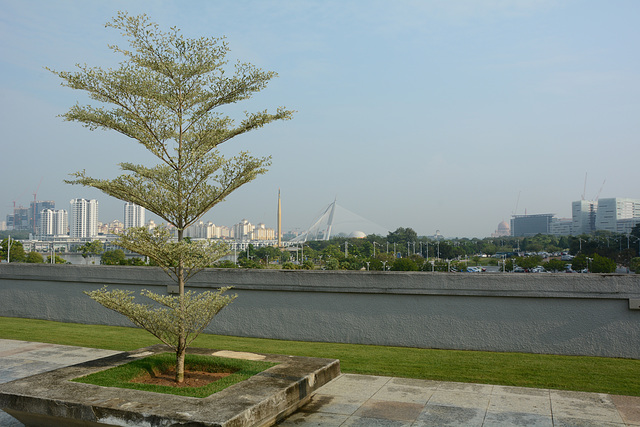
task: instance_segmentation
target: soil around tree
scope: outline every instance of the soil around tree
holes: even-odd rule
[[[175,381],[175,366],[165,371],[153,374],[149,373],[146,374],[133,379],[131,382],[138,383],[182,388],[187,387],[202,387],[232,374],[232,372],[210,372],[185,370],[184,376],[184,380],[181,384]]]

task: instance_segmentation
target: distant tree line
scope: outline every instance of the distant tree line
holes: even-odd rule
[[[574,271],[613,272],[618,264],[640,273],[640,223],[628,235],[599,231],[591,235],[569,236],[538,235],[530,237],[512,237],[436,239],[432,237],[420,236],[411,228],[400,228],[385,235],[369,235],[365,238],[335,237],[328,241],[310,241],[286,248],[280,248],[269,246],[257,248],[252,245],[237,254],[237,263],[227,260],[218,262],[211,267],[226,268],[266,268],[348,270],[437,271],[463,270],[470,265],[498,265],[506,271],[513,271],[515,266],[528,270],[542,265],[547,271],[564,271],[569,263]],[[154,265],[139,257],[127,257],[122,249],[104,251],[99,241],[85,243],[77,249],[89,261],[100,254],[100,263],[106,265]],[[21,243],[12,239],[11,262],[50,262],[50,257],[46,260],[39,252],[25,253]],[[562,261],[556,256],[544,261],[542,254],[555,254],[565,252],[576,257],[569,261]],[[6,260],[7,238],[0,245],[0,259]],[[56,256],[56,263],[65,263],[63,259]]]

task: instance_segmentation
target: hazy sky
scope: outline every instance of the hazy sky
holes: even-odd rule
[[[640,1],[516,0],[272,1],[76,0],[60,1],[0,0],[0,123],[2,130],[0,149],[0,219],[12,211],[13,201],[27,207],[40,183],[38,200],[55,200],[57,208],[68,209],[71,197],[98,198],[101,221],[122,220],[122,202],[94,190],[62,183],[69,173],[83,169],[97,178],[115,178],[119,161],[148,163],[153,160],[140,146],[114,132],[94,131],[56,117],[76,102],[88,102],[84,94],[61,86],[58,78],[44,69],[72,70],[77,63],[108,67],[122,60],[108,49],[107,44],[127,45],[116,30],[103,27],[120,9],[133,14],[146,13],[164,29],[176,25],[188,37],[227,36],[232,60],[239,59],[280,74],[265,91],[232,111],[285,107],[298,111],[292,121],[276,123],[227,143],[230,151],[248,149],[258,156],[273,155],[271,171],[242,188],[203,218],[229,227],[243,218],[275,228],[278,188],[282,191],[283,229],[305,229],[334,198],[345,208],[390,230],[410,226],[423,236],[439,230],[446,236],[485,237],[514,214],[555,213],[563,218],[571,216],[571,202],[581,198],[587,176],[586,197],[617,197],[640,198]]]

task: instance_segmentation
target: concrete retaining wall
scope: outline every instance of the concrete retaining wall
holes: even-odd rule
[[[640,358],[640,310],[629,308],[640,303],[640,275],[554,274],[373,272],[209,269],[200,273],[189,282],[191,289],[201,290],[232,285],[239,298],[219,314],[206,331],[226,335],[296,340],[453,349],[501,351]],[[138,291],[144,288],[163,293],[174,284],[161,269],[143,267],[0,264],[0,316],[33,318],[70,322],[132,326],[127,319],[102,307],[84,295],[83,291],[96,289],[103,286]]]

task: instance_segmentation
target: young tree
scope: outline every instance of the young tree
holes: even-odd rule
[[[121,249],[112,250],[106,251],[101,255],[101,264],[106,265],[122,265],[126,260],[125,252]]]
[[[614,273],[616,270],[616,264],[614,260],[601,256],[596,253],[593,257],[591,264],[591,272],[596,273]]]
[[[145,295],[165,307],[159,317],[157,308],[134,304],[133,297],[122,291],[99,290],[89,293],[92,298],[107,307],[126,315],[136,324],[147,329],[176,352],[176,381],[183,382],[186,346],[233,297],[210,292],[197,295],[185,291],[185,282],[200,270],[212,264],[226,252],[226,247],[207,243],[184,241],[184,230],[235,190],[266,172],[270,157],[256,158],[243,151],[230,159],[219,153],[219,145],[237,136],[259,128],[271,122],[291,118],[293,112],[280,107],[275,113],[262,112],[248,113],[239,124],[219,111],[220,107],[242,101],[263,89],[276,73],[261,70],[248,63],[237,63],[234,71],[228,73],[226,55],[229,49],[224,39],[210,38],[186,39],[176,27],[165,33],[145,15],[132,16],[122,12],[106,25],[120,31],[128,40],[130,48],[109,47],[125,58],[118,69],[102,69],[79,65],[76,72],[54,71],[69,88],[86,91],[91,98],[106,105],[97,107],[75,105],[64,116],[66,120],[80,122],[91,129],[115,130],[141,144],[156,158],[157,164],[149,166],[127,163],[119,164],[124,173],[115,179],[95,179],[82,171],[74,174],[75,179],[67,182],[96,188],[113,197],[143,206],[177,228],[177,242],[172,238],[168,230],[159,227],[150,232],[144,228],[128,228],[116,242],[119,246],[147,256],[178,283],[179,296]]]
[[[44,261],[44,257],[39,253],[34,251],[30,251],[26,256],[25,261],[27,263],[43,263]]]
[[[101,254],[104,250],[102,243],[98,240],[93,240],[95,241],[87,242],[78,248],[78,251],[81,252],[83,257],[88,263],[89,259],[93,259],[94,256]]]
[[[11,237],[11,239],[7,238],[0,242],[0,258],[5,262],[8,258],[10,262],[21,262],[25,261],[26,255],[22,243],[18,241]]]

